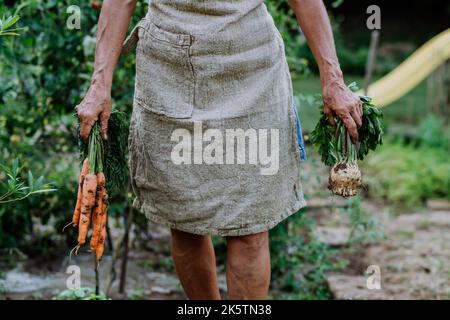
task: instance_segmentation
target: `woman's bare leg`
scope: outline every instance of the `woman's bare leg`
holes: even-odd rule
[[[261,233],[245,236],[231,237],[227,237],[227,264],[226,273],[228,292],[228,299],[266,299],[268,292],[270,281],[271,270],[270,265],[270,257],[268,236],[268,232]]]
[[[177,273],[181,283],[189,299],[196,300],[202,299],[207,300],[217,300],[221,299],[218,287],[215,256],[213,245],[210,237],[192,234],[172,229],[171,231],[172,235],[171,245],[172,247],[172,255]]]

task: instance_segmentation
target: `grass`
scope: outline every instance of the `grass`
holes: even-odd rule
[[[364,180],[368,187],[371,196],[382,198],[391,203],[394,203],[404,209],[411,209],[422,206],[425,200],[431,198],[446,198],[450,199],[450,163],[448,159],[448,150],[425,146],[417,148],[411,145],[406,145],[396,142],[388,142],[376,152],[370,155],[367,160],[362,163],[362,169],[365,175]]]

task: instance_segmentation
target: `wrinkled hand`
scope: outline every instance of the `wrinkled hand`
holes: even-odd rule
[[[329,119],[330,123],[335,124],[334,115],[338,116],[343,122],[348,131],[352,141],[355,144],[358,140],[358,129],[362,124],[362,104],[357,96],[346,86],[344,82],[335,80],[328,83],[323,86],[323,92],[324,112]]]
[[[91,130],[96,121],[100,120],[102,138],[107,140],[108,126],[108,122],[110,117],[112,105],[110,91],[104,87],[92,84],[87,93],[82,101],[76,108],[80,123],[80,135],[82,140],[87,141]]]

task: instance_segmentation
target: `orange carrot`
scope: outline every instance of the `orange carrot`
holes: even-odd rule
[[[102,226],[101,235],[99,239],[95,254],[96,254],[97,261],[100,261],[102,258],[104,250],[105,245],[106,233],[106,226]]]
[[[96,205],[93,214],[93,230],[90,245],[91,249],[95,254],[98,243],[99,238],[101,234],[101,230],[103,209],[104,204],[103,201],[106,185],[106,181],[105,177],[103,173],[97,173],[97,184]]]
[[[103,200],[100,199],[96,200],[97,203],[95,207],[94,206],[92,221],[93,225],[93,229],[91,238],[90,243],[90,247],[91,251],[95,252],[97,247],[98,243],[99,236],[101,232],[101,213],[103,205],[102,201]]]
[[[91,216],[91,212],[95,204],[96,193],[97,185],[97,176],[94,174],[87,174],[85,178],[82,191],[81,210],[79,227],[78,244],[80,246],[84,244],[85,242],[90,223]]]
[[[85,177],[88,172],[89,168],[89,162],[87,158],[83,161],[83,163],[82,168],[80,174],[78,182],[78,188],[77,199],[75,209],[73,214],[72,223],[75,228],[78,225],[80,217],[81,209],[82,187]]]
[[[108,196],[105,188],[103,203],[103,211],[101,216],[102,220],[101,227],[101,232],[100,237],[99,237],[97,246],[96,251],[95,250],[97,260],[100,261],[103,255],[105,245],[106,235],[107,214],[108,206]]]

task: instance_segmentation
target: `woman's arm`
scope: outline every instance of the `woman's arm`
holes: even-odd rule
[[[322,0],[288,0],[295,14],[319,67],[324,105],[324,111],[332,123],[334,122],[333,117],[333,113],[342,119],[353,141],[356,142],[358,138],[357,128],[361,125],[362,112],[360,100],[349,90],[345,84],[336,53],[332,30],[327,12]]]
[[[90,87],[84,98],[77,107],[77,111],[80,122],[80,135],[82,139],[86,140],[94,123],[98,120],[100,120],[103,138],[107,139],[108,123],[111,111],[111,91],[113,75],[114,70],[121,52],[121,48],[129,25],[132,14],[136,6],[137,0],[104,0],[99,19],[98,26],[94,72],[92,78]]]

